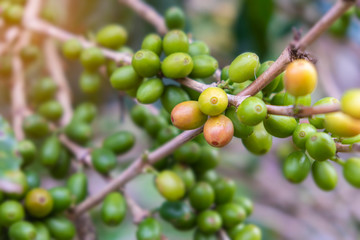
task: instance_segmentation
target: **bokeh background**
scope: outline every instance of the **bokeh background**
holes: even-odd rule
[[[355,189],[345,182],[342,176],[340,166],[336,166],[339,176],[339,184],[333,192],[324,192],[317,188],[310,175],[302,184],[294,185],[289,183],[282,177],[281,166],[282,161],[292,149],[291,139],[274,139],[272,151],[262,157],[251,155],[243,148],[240,139],[235,139],[221,151],[222,160],[217,171],[236,180],[239,194],[247,195],[254,201],[255,210],[249,221],[257,224],[263,228],[263,240],[291,239],[296,240],[355,240],[360,239],[360,190]],[[204,41],[210,46],[211,53],[219,62],[220,67],[228,66],[238,54],[247,51],[253,51],[259,55],[261,62],[276,59],[280,53],[293,39],[293,29],[297,28],[304,33],[334,4],[334,0],[167,0],[147,0],[162,15],[170,6],[179,6],[184,9],[187,16],[186,30],[196,39]],[[319,72],[319,85],[312,97],[312,103],[325,96],[331,96],[339,98],[344,91],[350,88],[360,87],[360,20],[354,16],[339,21],[307,50],[317,59],[317,68]],[[47,0],[42,13],[44,18],[73,33],[80,34],[92,39],[97,30],[109,23],[117,23],[125,26],[129,34],[128,46],[135,50],[139,49],[143,38],[147,34],[156,30],[130,9],[115,0]],[[122,171],[130,162],[150,146],[151,139],[131,122],[127,113],[133,104],[130,99],[120,96],[111,88],[107,79],[103,79],[103,88],[97,96],[88,97],[79,90],[78,80],[82,70],[80,63],[67,62],[64,58],[64,68],[72,87],[75,104],[81,101],[90,99],[101,106],[99,116],[94,125],[96,141],[100,142],[106,135],[118,129],[132,130],[136,135],[137,143],[133,150],[119,159],[122,163],[118,171]],[[153,209],[159,206],[163,200],[153,186],[153,176],[144,174],[127,184],[126,191],[145,209]],[[99,208],[90,211],[100,240],[135,239],[135,229],[129,213],[125,224],[115,228],[107,227],[101,223],[99,216]],[[184,240],[192,238],[192,232],[180,233],[163,221],[164,233],[170,240]],[[90,195],[96,192],[106,183],[97,174],[89,171]],[[5,84],[0,82],[0,107],[2,114],[8,115],[8,92]],[[38,73],[27,70],[34,80],[47,72]],[[49,187],[59,184],[49,179],[43,182],[44,186]],[[355,154],[342,154],[346,158]]]

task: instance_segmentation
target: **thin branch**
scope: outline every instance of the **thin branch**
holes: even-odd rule
[[[225,230],[221,229],[218,233],[219,239],[222,240],[230,240],[230,239]]]
[[[91,167],[92,167],[91,155],[90,154],[91,150],[88,148],[84,148],[76,144],[66,137],[65,134],[60,134],[59,137],[59,139],[63,145],[71,151],[75,156],[75,157],[79,162],[84,163],[88,166]]]
[[[150,216],[150,212],[146,210],[145,210],[138,205],[133,198],[130,197],[129,194],[125,193],[124,194],[125,197],[130,210],[133,216],[133,220],[134,224],[138,224],[144,219],[149,216]]]
[[[148,22],[153,25],[160,34],[163,35],[168,31],[165,22],[164,18],[159,14],[153,8],[142,1],[140,0],[119,0],[119,2],[125,5],[134,10],[137,14],[143,18]]]
[[[268,113],[278,115],[290,116],[299,117],[308,117],[313,115],[329,113],[334,112],[341,111],[340,104],[335,104],[331,105],[317,106],[312,107],[300,106],[297,107],[292,105],[290,106],[283,106],[267,105],[267,107]]]
[[[357,143],[350,145],[340,143],[336,143],[337,152],[360,152],[360,144],[358,143]]]

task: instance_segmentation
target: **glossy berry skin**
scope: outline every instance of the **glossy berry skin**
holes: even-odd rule
[[[254,154],[258,155],[262,155],[266,153],[271,149],[272,143],[272,136],[264,129],[263,124],[258,124],[260,125],[255,126],[253,132],[249,137],[242,139],[242,143],[243,143],[247,150]]]
[[[25,173],[28,186],[29,190],[30,189],[38,188],[41,184],[41,180],[39,174],[37,172],[29,170],[25,170],[27,171]]]
[[[244,223],[240,223],[231,228],[227,229],[227,234],[230,238],[231,239],[235,239],[235,237],[245,226],[245,224]]]
[[[291,136],[293,133],[298,124],[295,118],[286,116],[275,115],[271,115],[269,114],[265,119],[263,122],[265,128],[267,132],[276,137],[281,138],[285,138]]]
[[[312,125],[308,123],[302,123],[298,125],[297,126],[292,135],[292,139],[294,144],[299,148],[301,149],[305,149],[305,146],[307,139],[317,132],[315,127]]]
[[[181,88],[177,86],[171,85],[166,85],[163,94],[161,97],[161,104],[170,115],[174,107],[180,103],[187,101],[191,100],[190,99],[189,95]]]
[[[161,55],[162,49],[162,41],[161,37],[157,34],[152,34],[154,33],[146,35],[146,36],[143,41],[141,47],[141,49],[149,50],[155,53],[159,56]]]
[[[87,102],[83,102],[75,108],[73,119],[73,120],[86,123],[90,123],[93,121],[97,114],[97,110],[95,105],[93,103]]]
[[[287,180],[293,183],[299,183],[303,181],[308,175],[310,171],[311,167],[311,163],[309,159],[304,152],[300,151],[296,151],[296,152],[291,153],[284,161],[282,170],[284,175]]]
[[[91,47],[86,49],[85,49],[81,52],[80,59],[80,60],[82,64],[87,70],[92,71],[96,71],[99,67],[105,63],[105,58],[102,52],[99,48],[95,47]]]
[[[207,115],[206,115],[200,111],[199,105],[197,101],[186,101],[178,104],[172,109],[171,114],[171,121],[174,126],[182,130],[189,130],[197,128],[202,126],[207,120]]]
[[[37,81],[36,81],[33,87],[31,92],[33,97],[36,102],[41,102],[52,99],[54,96],[57,90],[57,86],[54,81],[50,78],[43,78]]]
[[[44,189],[39,188],[35,188],[28,192],[25,198],[25,207],[28,213],[33,216],[39,218],[44,217],[49,214],[52,210],[53,206],[53,201],[52,197],[48,191]]]
[[[49,128],[48,124],[44,118],[39,115],[35,114],[31,115],[30,115],[24,119],[23,125],[23,129],[26,135],[32,138],[40,138],[44,137],[48,134],[49,130]]]
[[[130,115],[131,119],[136,125],[141,127],[144,126],[147,119],[147,117],[151,115],[150,111],[144,106],[140,105],[135,105],[130,111]]]
[[[57,136],[51,136],[50,138],[46,139],[41,148],[39,156],[42,164],[43,165],[47,167],[51,167],[55,166],[55,165],[58,160],[60,155],[61,145],[61,144]]]
[[[9,7],[5,8],[4,12],[2,15],[5,22],[9,24],[17,24],[21,23],[23,15],[24,10],[22,6],[17,4],[11,4]]]
[[[347,159],[344,165],[343,166],[343,175],[346,181],[356,188],[360,188],[360,158],[356,157],[352,157],[352,158]]]
[[[226,116],[232,121],[234,129],[234,136],[240,138],[246,138],[251,135],[252,131],[253,133],[253,128],[254,127],[243,124],[239,119],[236,112],[236,108],[233,106],[229,106],[231,107],[228,107],[225,113]]]
[[[101,216],[102,220],[106,225],[113,226],[119,225],[122,222],[126,215],[126,202],[122,194],[118,192],[112,192],[114,193],[109,193],[105,198],[102,205],[101,210]]]
[[[165,220],[172,224],[176,229],[181,230],[189,230],[195,227],[196,223],[196,216],[193,211],[189,206],[188,204],[182,201],[171,202],[167,201],[166,200],[161,206],[159,210],[160,216]]]
[[[169,30],[176,29],[183,29],[185,25],[185,15],[181,8],[176,7],[172,7],[168,9],[165,14],[165,21],[166,25]]]
[[[256,97],[248,97],[240,104],[237,110],[237,115],[239,119],[242,123],[250,126],[254,126],[258,124],[264,120],[267,114],[267,109],[265,103],[260,99]]]
[[[128,36],[126,29],[123,26],[119,25],[112,24],[106,26],[99,30],[99,31],[96,36],[96,41],[101,45],[108,48],[116,49],[121,47],[126,43]]]
[[[252,224],[247,224],[249,225],[246,225],[240,230],[238,234],[236,234],[234,240],[261,240],[262,238],[261,230],[256,226]]]
[[[334,156],[336,152],[336,145],[334,141],[331,137],[331,136],[326,133],[322,132],[321,132],[313,134],[310,138],[307,139],[306,144],[306,149],[310,156],[316,160],[319,161],[323,161],[328,159]]]
[[[175,201],[180,199],[184,196],[185,192],[185,187],[184,183],[180,177],[172,171],[168,170],[165,170],[158,175],[155,180],[156,186],[161,195],[166,199],[170,201]]]
[[[159,222],[153,218],[147,217],[149,218],[144,219],[138,226],[138,228],[136,232],[136,236],[137,240],[161,240],[161,226]]]
[[[189,194],[189,200],[192,207],[197,210],[200,211],[204,210],[211,207],[211,206],[214,202],[215,198],[215,194],[213,189],[212,187],[209,183],[203,182],[198,182],[192,189]]]
[[[229,118],[224,115],[220,115],[218,116],[210,117],[206,122],[204,126],[204,135],[205,139],[211,146],[216,147],[222,147],[228,144],[231,140],[233,136],[234,132],[234,128],[232,122]]]
[[[189,50],[188,52],[191,57],[197,56],[200,55],[208,55],[210,54],[210,50],[208,46],[205,42],[201,41],[193,41],[189,46]]]
[[[303,59],[299,59],[292,62],[287,66],[284,79],[285,87],[286,91],[292,95],[296,97],[303,96],[307,95],[313,92],[317,84],[317,72],[315,66],[310,62]]]
[[[333,112],[335,113],[331,113],[325,114],[325,130],[329,132],[336,136],[343,137],[353,137],[359,134],[360,134],[360,119],[357,119],[350,116],[342,112]]]
[[[345,93],[342,97],[341,100],[341,108],[343,112],[349,115],[354,118],[359,119],[360,119],[360,89],[353,89],[346,92]]]
[[[236,189],[236,185],[234,181],[231,179],[227,178],[223,178],[216,182],[213,187],[215,194],[215,203],[218,205],[227,203],[233,200],[235,193]]]
[[[35,240],[37,235],[35,227],[30,222],[24,221],[20,221],[10,226],[9,231],[9,236],[11,240]]]
[[[45,220],[46,226],[48,229],[52,237],[55,239],[69,240],[73,239],[76,233],[76,230],[74,225],[70,220],[65,217],[61,216],[55,216],[49,218]]]
[[[57,213],[62,212],[66,210],[71,206],[72,202],[71,192],[70,192],[68,188],[64,187],[55,187],[51,189],[50,188],[49,192],[53,200],[53,207],[52,211],[53,213]]]
[[[56,163],[51,169],[50,173],[53,178],[56,179],[64,179],[68,174],[70,169],[71,161],[71,155],[68,151],[68,150],[63,147],[62,146],[60,153],[60,155]]]
[[[317,186],[321,189],[325,191],[330,191],[332,190],[336,187],[338,179],[337,173],[335,169],[330,162],[326,161],[322,162],[316,161],[314,161],[312,167],[312,175],[315,182]]]
[[[46,118],[47,119],[52,121],[56,121],[60,119],[63,113],[63,108],[61,104],[57,101],[53,100],[52,101],[48,101],[40,105],[38,110],[39,114]]]
[[[246,212],[244,208],[241,207],[241,206],[231,202],[224,204],[217,207],[216,210],[220,215],[223,223],[223,226],[228,229],[233,227],[245,220],[246,216]]]
[[[98,92],[100,88],[101,84],[101,76],[98,74],[100,73],[94,72],[85,71],[81,74],[79,83],[81,91],[87,94],[94,94]]]
[[[178,162],[186,164],[192,164],[198,161],[200,157],[201,153],[201,148],[198,143],[194,142],[195,141],[191,141],[184,144],[175,150],[173,155],[175,160]]]
[[[0,206],[0,226],[7,227],[8,227],[15,223],[24,219],[25,215],[25,214],[22,204],[17,201],[12,200],[8,200],[3,202]]]
[[[128,90],[134,87],[135,87],[141,82],[142,78],[139,76],[131,65],[127,66],[123,66],[119,68],[114,71],[110,78],[110,80],[112,87],[118,90]]]
[[[211,234],[216,232],[221,228],[222,222],[221,216],[215,211],[211,210],[205,210],[198,215],[197,222],[198,227],[200,231],[207,234]]]
[[[87,143],[90,139],[92,135],[92,128],[89,124],[82,122],[77,121],[73,121],[65,127],[65,132],[66,136],[75,142],[81,145],[83,145]]]
[[[180,164],[177,164],[173,166],[172,169],[183,181],[185,185],[185,188],[187,192],[192,189],[195,184],[196,181],[194,171],[188,166]]]
[[[62,52],[65,57],[69,59],[78,59],[80,56],[82,50],[82,46],[78,39],[71,39],[69,40],[67,40],[62,46]]]
[[[318,129],[322,129],[325,128],[325,114],[319,114],[309,118],[309,122]],[[336,98],[330,97],[325,97],[316,102],[313,106],[315,107],[318,106],[330,105],[335,104],[339,104],[340,102]]]
[[[37,150],[36,151],[36,147],[32,141],[28,140],[23,140],[18,142],[17,150],[20,154],[22,158],[23,162],[22,161],[22,166],[25,166],[31,163],[32,163],[35,158]]]
[[[187,35],[182,31],[180,30],[174,30],[167,32],[163,39],[163,50],[168,57],[170,54],[182,52],[183,53],[187,53],[189,48],[189,43]]]
[[[211,76],[214,74],[218,67],[218,63],[216,59],[211,56],[207,55],[198,55],[192,57],[194,66],[193,67],[191,74],[190,72],[190,77],[195,78],[206,78]]]
[[[144,126],[146,131],[151,137],[156,138],[159,133],[160,130],[167,127],[169,125],[167,120],[165,119],[161,116],[152,115],[147,118],[147,119]]]
[[[156,143],[160,145],[164,144],[174,138],[180,134],[180,133],[179,129],[173,126],[169,125],[169,126],[162,128],[158,133],[156,137]]]
[[[32,222],[32,223],[36,230],[36,240],[50,240],[51,238],[50,233],[46,226],[43,222],[38,221],[36,222]]]
[[[220,161],[220,157],[218,149],[209,146],[209,145],[205,145],[201,147],[201,153],[200,157],[192,166],[195,172],[198,173],[202,173],[206,172],[206,171],[214,168],[218,165]]]
[[[68,181],[67,182],[67,188],[69,189],[73,199],[74,199],[75,204],[77,204],[81,202],[86,198],[88,190],[88,184],[87,177],[84,173],[80,172],[78,172],[69,177]]]
[[[169,55],[164,59],[161,65],[161,70],[165,77],[174,79],[183,78],[187,76],[192,72],[194,64],[192,58],[186,53],[177,52]]]
[[[226,92],[220,88],[216,87],[211,87],[206,89],[200,94],[200,95],[198,100],[200,109],[204,114],[211,116],[216,116],[220,114],[225,111],[228,105],[228,98]]]
[[[242,196],[238,196],[233,199],[233,201],[234,203],[240,206],[245,210],[247,218],[248,217],[252,214],[254,208],[253,203],[249,198]]]
[[[135,135],[128,131],[119,131],[105,138],[102,145],[104,149],[105,148],[111,150],[114,154],[118,155],[124,153],[128,151],[134,146],[135,142]]]
[[[143,77],[152,77],[159,73],[160,69],[160,61],[159,56],[155,53],[149,50],[139,50],[139,51],[135,53],[132,59],[132,65],[134,69],[138,74],[139,75]]]
[[[253,79],[256,73],[260,66],[259,58],[255,53],[251,53],[247,52],[240,55],[232,61],[232,62],[229,67],[229,76],[230,80],[234,82],[239,83],[243,82],[247,80]]]
[[[92,151],[91,156],[92,163],[96,171],[103,174],[108,174],[111,170],[115,168],[117,161],[116,156],[111,150],[104,148],[97,148]]]
[[[198,229],[194,232],[194,235],[193,240],[218,240],[217,234],[215,233],[211,234],[207,234],[202,232]]]
[[[145,81],[141,84],[137,90],[136,97],[139,102],[144,104],[148,104],[152,103],[156,101],[162,96],[164,89],[164,85],[161,79],[157,78],[153,78]]]

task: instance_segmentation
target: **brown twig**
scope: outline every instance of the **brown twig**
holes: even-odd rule
[[[218,236],[220,240],[230,240],[230,239],[225,230],[221,229],[218,233]]]
[[[149,216],[150,216],[150,212],[146,210],[145,210],[138,205],[133,198],[132,198],[128,195],[130,194],[124,193],[125,199],[126,197],[127,205],[128,205],[133,217],[133,220],[134,224],[138,224],[144,219]]]
[[[267,107],[268,113],[276,115],[292,116],[297,117],[308,117],[313,115],[329,113],[334,112],[341,111],[340,104],[335,104],[331,105],[319,106],[312,107],[300,106],[296,107],[291,105],[292,106],[281,106],[267,105]]]
[[[357,143],[350,145],[340,143],[336,143],[337,152],[360,152],[360,144],[358,143]]]

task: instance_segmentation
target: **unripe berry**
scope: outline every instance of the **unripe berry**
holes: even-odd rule
[[[228,98],[226,92],[220,88],[216,87],[211,87],[204,90],[199,97],[198,101],[199,103],[200,110],[205,114],[212,116],[216,116],[220,114],[225,111],[228,105]]]
[[[341,100],[341,107],[343,112],[353,117],[354,118],[360,119],[360,88],[358,89],[353,89],[346,92],[343,96]]]

